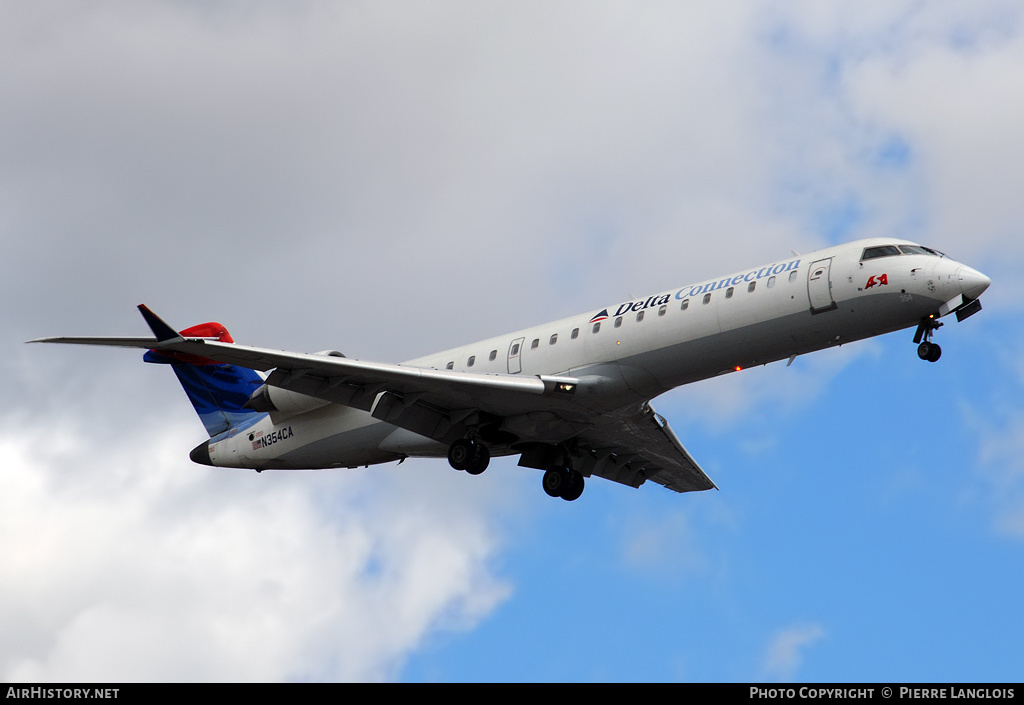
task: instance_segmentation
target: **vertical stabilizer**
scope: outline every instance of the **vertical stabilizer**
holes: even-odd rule
[[[147,363],[170,364],[210,436],[213,437],[228,430],[232,427],[252,420],[265,414],[243,407],[253,392],[263,384],[263,378],[256,372],[247,368],[215,362],[204,358],[177,353],[149,350],[143,357]],[[216,339],[220,342],[234,343],[225,326],[211,321],[181,331],[180,337]],[[165,340],[180,335],[144,307],[139,307],[158,340]]]

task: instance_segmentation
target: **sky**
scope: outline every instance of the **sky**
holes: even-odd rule
[[[1024,424],[1020,270],[1024,263],[1024,6],[1014,0],[794,2],[271,2],[0,1],[0,371],[0,678],[5,681],[1020,682],[1024,665]],[[909,330],[677,389],[653,402],[720,490],[680,495],[651,484],[637,490],[595,478],[573,504],[546,497],[537,472],[500,458],[476,478],[433,459],[340,471],[256,472],[195,466],[187,454],[206,434],[173,376],[133,351],[25,345],[24,340],[51,335],[147,335],[134,306],[143,302],[178,328],[220,320],[240,343],[299,351],[337,349],[354,358],[396,362],[853,239],[903,237],[936,248],[992,277],[981,314],[940,329],[941,362],[920,362]]]

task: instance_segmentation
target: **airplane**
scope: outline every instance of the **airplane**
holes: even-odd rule
[[[937,362],[942,349],[931,339],[948,313],[962,321],[981,310],[980,296],[991,284],[989,277],[929,247],[900,239],[874,238],[828,248],[647,296],[397,364],[354,360],[336,351],[295,353],[236,344],[223,324],[210,322],[177,331],[142,304],[138,308],[155,337],[54,337],[28,342],[97,345],[145,349],[144,361],[171,365],[210,437],[192,450],[189,457],[197,464],[258,470],[359,467],[420,457],[446,458],[453,468],[478,476],[493,457],[519,455],[518,466],[543,470],[542,487],[549,496],[571,501],[581,497],[586,478],[599,477],[636,488],[650,481],[680,493],[718,488],[650,404],[654,398],[681,385],[786,359],[846,343],[911,328],[920,359]]]

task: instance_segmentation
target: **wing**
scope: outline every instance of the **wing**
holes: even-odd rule
[[[646,479],[678,492],[696,491],[717,488],[679,441],[667,422],[646,403],[614,412],[588,410],[570,400],[580,381],[567,376],[525,376],[477,374],[391,365],[324,356],[283,352],[204,340],[165,343],[158,347],[261,370],[273,369],[266,384],[372,412],[373,417],[445,443],[464,437],[469,426],[485,433],[485,439],[498,444],[530,443],[565,444],[573,449],[574,467],[585,475],[593,475],[638,488]]]
[[[362,361],[329,355],[296,353],[221,342],[210,338],[184,337],[143,306],[139,306],[156,337],[64,337],[37,339],[29,342],[112,346],[148,349],[264,371],[272,370],[266,381],[267,385],[371,412],[374,417],[445,443],[464,437],[468,427],[496,429],[502,418],[549,411],[560,399],[569,400],[579,384],[573,377],[477,374]],[[514,440],[496,431],[493,442]]]
[[[653,409],[648,402],[631,408],[599,415],[593,427],[581,433],[574,442],[576,451],[573,455],[578,469],[586,475],[591,474],[637,488],[648,480],[677,492],[699,491],[717,488],[680,442],[664,418]]]
[[[520,377],[511,375],[477,374],[362,361],[331,356],[291,353],[209,341],[188,341],[161,345],[158,350],[166,349],[260,370],[273,369],[266,381],[267,385],[368,411],[376,418],[446,443],[465,436],[468,426],[497,427],[501,418],[549,410],[561,400],[569,401],[578,386],[578,380],[571,377],[549,376]]]
[[[572,402],[580,381],[570,376],[529,376],[468,373],[362,361],[329,355],[296,353],[222,342],[208,338],[183,337],[144,307],[140,307],[156,338],[50,338],[31,341],[144,348],[181,354],[272,373],[267,378],[266,385],[365,410],[378,419],[448,444],[474,430],[483,440],[515,452],[532,444],[569,448],[574,467],[585,475],[595,475],[636,488],[648,479],[678,492],[712,489],[715,485],[686,451],[663,418],[647,404],[612,412],[591,410]]]

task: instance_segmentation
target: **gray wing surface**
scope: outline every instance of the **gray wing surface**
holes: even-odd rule
[[[570,397],[579,381],[571,377],[494,375],[476,374],[374,363],[317,355],[290,353],[203,340],[166,347],[174,350],[261,370],[273,369],[267,384],[369,411],[379,419],[445,443],[465,435],[466,424],[480,423],[480,413],[504,420],[547,414],[555,419],[542,427],[531,423],[542,442],[571,443],[579,471],[638,488],[647,479],[679,493],[717,488],[687,451],[663,417],[648,404],[611,412],[589,412],[572,404]]]
[[[648,480],[677,492],[699,491],[717,488],[680,442],[666,421],[647,402],[636,407],[600,415],[593,426],[579,435],[576,442],[579,453],[575,455],[580,471],[637,488]]]
[[[265,384],[373,413],[374,417],[442,442],[450,442],[465,435],[467,425],[549,411],[561,401],[569,401],[579,382],[573,377],[478,374],[362,361],[328,355],[286,352],[206,339],[177,337],[160,339],[146,338],[66,337],[40,339],[35,342],[130,347],[184,355],[261,371],[271,371]]]
[[[447,444],[464,436],[470,427],[513,428],[510,437],[495,436],[499,443],[507,443],[514,453],[516,442],[560,444],[570,448],[575,468],[585,475],[594,475],[637,488],[647,479],[677,492],[698,491],[716,487],[684,448],[663,418],[646,403],[622,410],[598,413],[573,403],[572,397],[580,381],[568,376],[529,376],[469,373],[362,361],[329,355],[297,353],[227,343],[205,338],[183,338],[157,318],[156,338],[68,337],[39,339],[43,342],[142,348],[194,356],[208,360],[270,372],[265,384],[370,412],[375,418]]]

